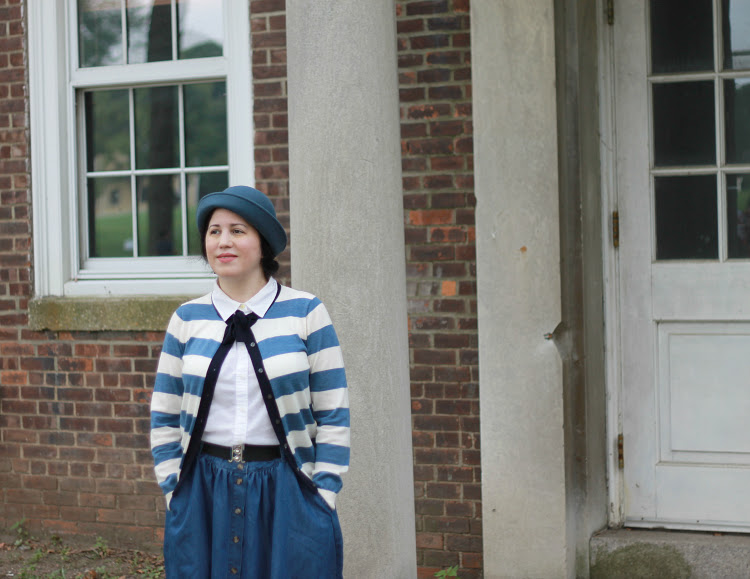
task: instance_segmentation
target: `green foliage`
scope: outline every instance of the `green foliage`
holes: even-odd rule
[[[35,579],[39,576],[36,575],[37,565],[40,560],[44,557],[44,552],[40,549],[36,549],[33,555],[29,559],[22,567],[18,576],[21,579]]]
[[[125,576],[144,579],[163,579],[165,572],[163,559],[161,555],[136,550],[111,547],[103,537],[98,537],[76,548],[72,548],[64,543],[61,537],[53,535],[46,540],[32,537],[24,527],[26,520],[21,520],[11,527],[18,539],[13,547],[8,544],[5,551],[0,551],[0,569],[5,570],[4,564],[10,562],[16,566],[16,579],[82,579],[86,577],[96,577],[96,579],[121,579]]]
[[[459,579],[457,572],[458,570],[458,565],[441,570],[435,573],[434,576],[439,579],[444,579],[448,577],[453,577]]]
[[[165,571],[162,559],[147,555],[137,550],[130,561],[130,570],[132,574],[145,577],[147,579],[159,579],[163,577]]]
[[[100,536],[96,538],[95,544],[93,549],[96,554],[101,558],[106,558],[109,554],[110,549],[105,539]]]
[[[11,526],[10,530],[15,532],[16,536],[16,540],[14,542],[14,546],[18,547],[24,544],[31,538],[29,533],[24,526],[27,520],[28,519],[24,518],[15,523]]]

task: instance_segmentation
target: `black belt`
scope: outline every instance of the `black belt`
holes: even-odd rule
[[[206,454],[233,462],[269,461],[281,457],[279,445],[268,446],[248,445],[236,445],[232,447],[228,447],[212,444],[207,442],[203,442],[201,452]]]

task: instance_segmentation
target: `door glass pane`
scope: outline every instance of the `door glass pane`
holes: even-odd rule
[[[717,203],[716,178],[713,174],[695,176],[655,176],[656,246],[656,259],[661,260],[686,259],[718,259]]]
[[[226,165],[228,158],[227,148],[226,95],[226,82],[192,84],[184,87],[185,128],[186,150],[186,167]]]
[[[750,258],[750,174],[741,174],[739,175],[727,175],[727,208],[728,256],[735,259]]]
[[[171,6],[169,0],[127,0],[128,63],[139,63],[172,60],[172,43]]]
[[[130,179],[126,177],[88,178],[89,257],[133,257],[132,197],[131,192]]]
[[[750,69],[750,4],[745,0],[722,0],[722,33],[723,39],[724,69]]]
[[[79,63],[81,67],[87,67],[123,64],[122,29],[122,16],[120,0],[78,0],[78,27]]]
[[[181,214],[179,177],[175,175],[153,175],[145,177],[138,177],[136,181],[138,196],[138,256],[169,256],[182,255],[182,219]]]
[[[87,155],[87,171],[108,171],[129,169],[130,165],[129,108],[127,90],[106,90],[87,92],[84,96]]]
[[[715,144],[714,81],[695,81],[693,82],[659,83],[653,85],[654,164],[658,167],[663,166],[716,164]]]
[[[223,17],[221,0],[177,0],[178,36],[178,43],[179,59],[221,56],[223,52]]]
[[[199,234],[195,220],[197,206],[200,198],[209,193],[218,191],[222,191],[228,187],[228,173],[224,171],[222,172],[194,173],[187,175],[187,206],[188,214],[187,218],[188,232],[188,255],[200,255],[200,243]]]
[[[712,71],[714,67],[713,44],[713,13],[711,0],[652,0],[650,4],[652,73],[656,74],[695,71]]]
[[[150,169],[179,167],[179,119],[177,86],[172,86],[134,89],[135,113],[135,129],[136,141],[135,145],[137,169]]]
[[[726,163],[750,163],[750,78],[732,79],[724,80],[725,125]]]

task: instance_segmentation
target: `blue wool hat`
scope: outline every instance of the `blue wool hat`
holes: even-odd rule
[[[214,210],[222,208],[238,214],[257,230],[260,235],[268,242],[275,256],[279,254],[285,249],[287,242],[287,236],[283,227],[276,217],[276,213],[272,203],[265,194],[258,190],[247,186],[232,186],[221,192],[210,193],[201,198],[198,204],[196,219],[199,231],[204,231],[208,220]]]

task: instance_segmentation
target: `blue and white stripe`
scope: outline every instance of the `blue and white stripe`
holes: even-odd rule
[[[313,295],[282,286],[279,296],[263,317],[252,328],[279,411],[287,443],[301,472],[313,480],[323,498],[334,508],[336,495],[342,486],[340,475],[348,469],[350,442],[348,393],[341,349],[329,316],[323,304]],[[151,445],[157,480],[165,494],[168,505],[178,481],[193,430],[208,367],[222,340],[226,325],[214,307],[209,294],[180,306],[169,323],[158,367],[151,405]]]

